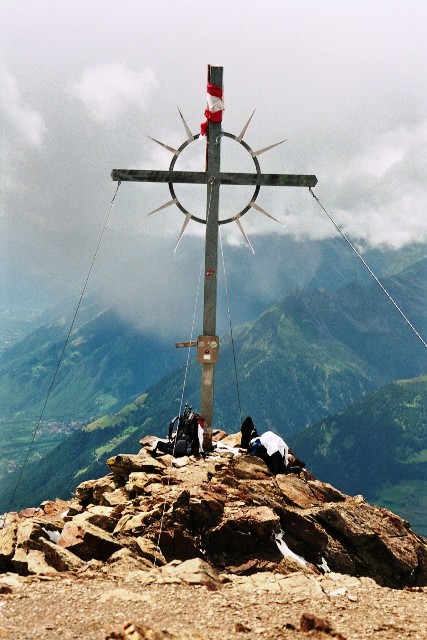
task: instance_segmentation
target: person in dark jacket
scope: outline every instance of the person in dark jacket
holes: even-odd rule
[[[247,416],[242,423],[240,430],[242,435],[241,438],[241,442],[240,447],[245,449],[249,448],[250,441],[254,438],[258,436],[257,432],[251,417]]]

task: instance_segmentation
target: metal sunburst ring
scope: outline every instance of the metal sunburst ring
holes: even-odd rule
[[[253,196],[248,204],[239,212],[233,216],[223,220],[218,220],[219,225],[232,222],[243,216],[246,212],[250,210],[258,195],[260,190],[260,185],[257,185],[254,190]],[[179,201],[176,195],[173,182],[168,182],[169,190],[175,204],[186,216],[190,216],[191,219],[202,224],[206,224],[206,219],[200,218],[190,213]],[[233,139],[245,148],[251,156],[254,163],[257,174],[261,174],[261,169],[257,158],[254,151],[250,148],[248,144],[235,135],[227,132],[222,132],[221,135]],[[190,144],[199,138],[201,134],[195,134],[192,138],[185,141],[175,152],[169,167],[169,171],[173,171],[176,162],[181,152]]]

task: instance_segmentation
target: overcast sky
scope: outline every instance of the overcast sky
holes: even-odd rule
[[[286,138],[286,143],[258,157],[263,171],[317,174],[316,194],[350,238],[361,245],[397,247],[427,238],[427,165],[427,37],[427,3],[422,0],[220,0],[207,4],[199,1],[85,0],[0,0],[0,161],[1,305],[13,300],[15,290],[34,299],[82,288],[116,188],[110,177],[112,168],[168,168],[172,155],[146,137],[150,136],[176,147],[187,139],[177,109],[178,105],[193,132],[198,133],[206,103],[206,64],[223,65],[225,98],[224,130],[238,135],[253,110],[257,108],[244,140],[255,150]],[[145,327],[168,329],[184,290],[195,291],[203,248],[201,238],[204,226],[192,222],[175,256],[173,251],[184,217],[174,206],[145,219],[144,215],[170,199],[167,185],[121,184],[88,288],[125,309]],[[335,231],[306,189],[262,188],[257,202],[284,223],[280,226],[253,210],[241,219],[256,251],[258,234],[288,234],[298,238],[332,237]],[[225,139],[223,169],[249,171],[252,164],[236,143]],[[251,190],[227,188],[221,193],[222,218],[237,212],[249,199]],[[179,197],[194,214],[204,216],[204,188],[179,188]],[[180,160],[180,168],[203,168],[204,142],[197,140]],[[245,245],[236,224],[223,227],[224,244]]]

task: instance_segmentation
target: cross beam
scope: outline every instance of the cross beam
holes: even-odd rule
[[[222,124],[209,119],[207,131],[206,164],[206,172],[114,169],[111,174],[114,181],[149,182],[201,184],[207,184],[204,297],[203,330],[204,337],[215,340],[216,326],[217,277],[218,251],[219,205],[220,185],[286,186],[293,187],[314,187],[318,181],[315,175],[244,173],[220,172]],[[201,405],[201,412],[205,422],[204,449],[210,451],[212,445],[214,386],[214,362],[202,362]],[[208,65],[208,83],[223,88],[223,68]],[[179,152],[167,146],[177,156]],[[205,222],[197,218],[198,222]],[[245,128],[239,139],[243,136]],[[237,215],[233,220],[241,216]]]
[[[317,178],[313,175],[285,174],[260,174],[225,172],[219,172],[215,177],[220,185],[279,186],[308,187],[314,187],[317,183]],[[114,181],[154,182],[175,183],[207,184],[210,178],[207,172],[175,171],[145,170],[137,170],[115,169],[111,175]]]

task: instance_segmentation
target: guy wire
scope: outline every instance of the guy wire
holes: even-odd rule
[[[190,342],[192,342],[194,334],[195,319],[197,310],[199,293],[200,290],[201,276],[203,268],[203,258],[200,266],[198,283],[195,301],[193,315],[190,337]],[[186,384],[190,355],[191,349],[190,345],[187,350],[187,355],[185,371],[180,402],[179,410],[179,414],[181,414]]]
[[[82,302],[101,244],[104,235],[112,212],[113,207],[121,182],[122,181],[118,181],[117,187],[111,201],[106,219],[103,226],[102,230],[84,285],[77,305],[60,355],[54,372],[39,416],[37,420],[36,425],[33,431],[32,438],[28,447],[24,461],[10,498],[8,504],[4,519],[11,508],[19,485],[22,479],[23,473],[27,463],[49,399],[61,364]]]
[[[321,203],[310,187],[309,186],[309,191],[324,212],[340,234],[348,244],[368,271],[396,309],[423,345],[427,349],[427,343],[413,325],[378,278],[349,239],[336,223],[332,217]]]
[[[200,264],[198,284],[196,294],[193,316],[190,339],[190,343],[192,341],[194,333],[195,320],[198,302],[201,281],[201,277],[203,266],[203,262],[204,258],[202,254],[201,266]],[[188,347],[186,365],[183,385],[179,409],[179,416],[182,411],[183,400],[185,391],[190,354],[191,347]],[[206,221],[206,225],[208,221],[211,206],[212,192],[212,188],[209,193],[209,198],[207,208]]]

